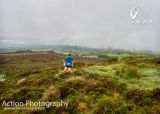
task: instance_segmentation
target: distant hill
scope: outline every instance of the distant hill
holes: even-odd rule
[[[92,50],[92,53],[96,53],[96,51],[101,52],[100,54],[106,53],[110,53],[123,54],[121,53],[125,54],[123,53],[130,54],[140,54],[155,55],[160,55],[160,53],[156,53],[151,51],[146,50],[138,51],[132,51],[121,49],[104,48],[103,49],[101,48],[95,48],[83,47],[77,46],[61,45],[29,45],[31,46],[17,47],[10,47],[0,48],[0,53],[15,52],[19,50],[26,50],[41,51],[58,51],[62,53],[66,53],[69,52],[74,54],[78,54],[81,50],[81,52],[84,51],[89,51],[91,52]]]

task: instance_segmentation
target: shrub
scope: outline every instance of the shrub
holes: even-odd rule
[[[98,58],[102,60],[107,60],[109,62],[117,62],[118,61],[118,57],[113,57],[106,55],[99,55]]]
[[[13,100],[18,101],[24,102],[29,99],[30,100],[37,100],[41,98],[42,97],[41,92],[42,91],[36,90],[32,90],[28,88],[23,88],[21,89],[20,89],[14,93],[12,94],[11,95],[9,99]]]
[[[97,102],[96,107],[94,112],[97,114],[109,114],[110,112],[110,114],[114,113],[115,109],[119,106],[118,103],[117,103],[110,97],[103,97],[97,100]]]
[[[0,91],[0,95],[4,93],[3,92],[6,90],[7,86],[7,83],[3,81],[0,81],[0,89],[1,87]]]
[[[153,90],[153,94],[155,99],[160,100],[160,88],[157,88]]]
[[[98,58],[103,59],[108,59],[111,58],[107,55],[98,55]]]
[[[138,70],[138,68],[134,66],[129,66],[127,70],[127,75],[128,77],[137,78],[139,77]]]
[[[87,74],[86,74],[85,78],[87,79],[91,79],[90,78],[98,80],[100,76],[101,77],[102,76],[97,73],[89,73]]]
[[[74,65],[75,68],[81,68],[87,65],[85,64],[87,63],[81,62],[75,62]]]
[[[116,89],[117,92],[122,93],[126,91],[127,89],[127,85],[123,83],[119,84],[117,84]]]
[[[42,99],[48,101],[50,101],[60,98],[60,94],[56,88],[57,87],[51,86],[43,93],[43,95]]]
[[[129,100],[133,101],[136,105],[140,105],[138,106],[144,105],[143,97],[144,97],[145,92],[141,90],[135,89],[131,90],[125,92],[125,97]]]
[[[62,99],[66,98],[69,94],[74,94],[75,92],[76,91],[72,88],[65,86],[63,86],[59,88],[60,98]]]
[[[30,71],[25,71],[23,72],[22,72],[16,75],[19,77],[25,77],[30,75],[31,74],[33,73]]]
[[[106,79],[102,81],[103,85],[103,87],[104,87],[108,90],[114,91],[115,89],[116,91],[117,86],[119,83],[120,82],[116,79]]]
[[[66,97],[70,94],[75,94],[75,92],[79,92],[77,91],[85,87],[86,83],[86,82],[83,78],[77,77],[72,77],[68,79],[64,82],[59,85],[58,86],[58,90],[60,94],[61,99],[67,98]]]
[[[78,108],[77,109],[81,111],[84,111],[88,109],[88,104],[83,102],[79,102],[81,103],[78,103]]]
[[[72,73],[68,71],[69,72],[64,72],[58,75],[61,79],[65,79],[69,77],[71,77]]]
[[[82,70],[76,70],[78,69],[74,70],[73,73],[72,71],[73,75],[79,76],[87,74],[87,72],[81,69]]]
[[[103,88],[101,82],[93,79],[89,79],[88,81],[87,79],[87,82],[85,86],[85,89],[87,93],[91,92],[92,91],[97,91],[99,87],[100,89],[100,87]]]

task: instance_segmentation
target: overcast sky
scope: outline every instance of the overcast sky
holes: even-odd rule
[[[99,48],[111,48],[133,50],[150,50],[156,52],[160,52],[160,14],[159,16],[160,8],[160,0],[0,0],[0,47],[16,46],[23,45],[51,45],[58,44],[73,45],[90,47]],[[141,10],[135,19],[147,20],[152,19],[154,23],[150,24],[132,24],[130,14],[131,9],[135,7],[141,8]]]

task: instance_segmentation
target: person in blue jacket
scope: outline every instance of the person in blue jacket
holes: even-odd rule
[[[69,54],[64,58],[63,63],[64,61],[64,71],[70,70],[73,66],[74,60],[71,56],[71,54]]]

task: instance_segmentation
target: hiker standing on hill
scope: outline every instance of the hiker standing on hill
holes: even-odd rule
[[[63,61],[64,63],[64,71],[70,70],[73,66],[74,61],[72,57],[71,58],[71,54],[68,54],[67,57],[65,57]]]

